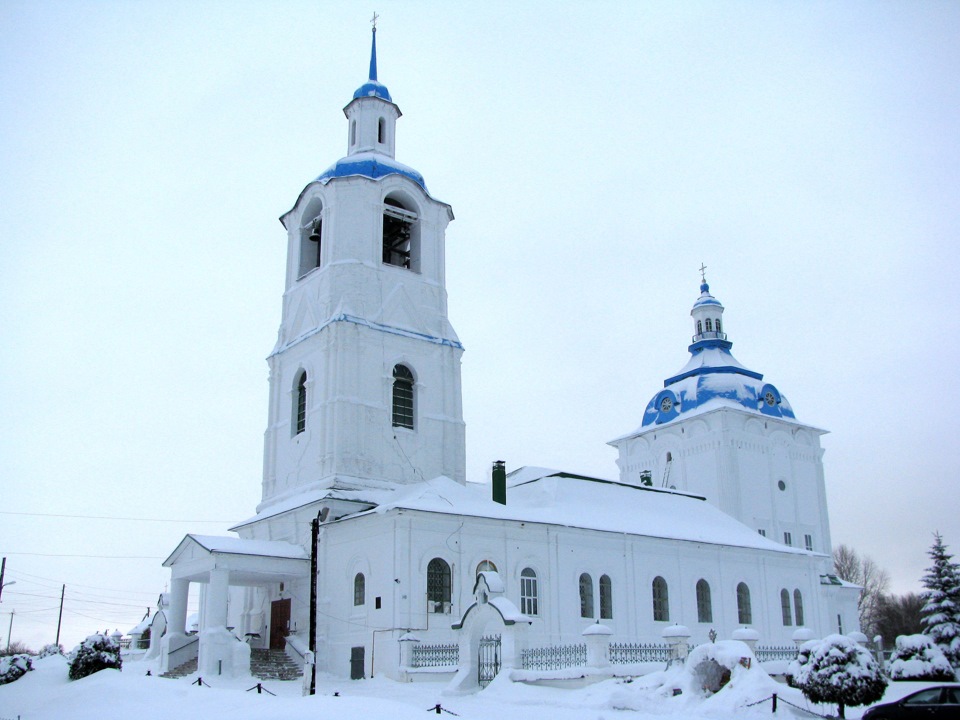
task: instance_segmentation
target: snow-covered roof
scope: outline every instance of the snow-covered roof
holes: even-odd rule
[[[685,541],[750,548],[793,554],[808,554],[803,550],[781,545],[760,535],[697,496],[542,469],[524,468],[514,472],[508,480],[507,505],[492,502],[489,485],[469,484],[463,485],[444,477],[398,488],[393,498],[362,514],[383,513],[398,509],[556,525]]]
[[[178,547],[163,564],[167,565],[185,543],[192,541],[204,549],[214,554],[222,554],[245,555],[291,559],[310,559],[301,546],[282,541],[251,540],[225,536],[214,536],[187,534]]]
[[[379,82],[374,80],[369,80],[357,89],[352,96],[355,100],[363,97],[376,97],[392,103],[392,98],[386,86]]]
[[[353,176],[361,176],[377,180],[389,175],[396,174],[406,176],[418,184],[425,192],[427,190],[423,176],[412,168],[396,161],[384,154],[375,152],[360,152],[342,158],[328,168],[315,179],[321,183],[325,183],[334,178]]]

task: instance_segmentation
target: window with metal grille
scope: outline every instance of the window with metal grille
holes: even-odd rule
[[[538,590],[538,579],[534,570],[530,568],[526,568],[522,570],[520,580],[520,597],[521,601],[520,606],[521,612],[527,615],[535,616],[539,615]]]
[[[582,573],[579,579],[579,586],[581,617],[586,618],[592,618],[594,615],[594,603],[592,579],[588,573]]]
[[[802,627],[804,623],[804,615],[802,597],[801,593],[799,589],[794,589],[794,606],[796,625]]]
[[[427,569],[427,589],[428,611],[432,613],[450,613],[451,593],[451,570],[449,564],[441,558],[434,558],[429,563]]]
[[[297,385],[296,418],[295,416],[295,434],[299,434],[305,431],[307,400],[307,388],[306,390],[307,375],[305,371],[300,375]]]
[[[600,615],[601,619],[612,619],[613,615],[612,588],[612,582],[608,575],[602,575],[599,581],[600,609]]]
[[[791,626],[792,622],[792,611],[791,607],[790,594],[787,589],[782,589],[780,595],[783,626]]]
[[[749,586],[742,582],[738,584],[736,591],[738,612],[738,623],[743,625],[752,624],[752,612]]]
[[[491,561],[487,560],[482,560],[478,565],[476,569],[476,574],[478,577],[481,572],[497,572],[497,568],[495,564]]]
[[[784,544],[788,546],[792,546],[792,536],[790,532],[784,532]]]
[[[365,604],[365,576],[361,573],[357,573],[354,580],[354,606],[361,606]]]
[[[812,535],[808,534],[804,535],[805,548],[808,552],[813,550],[813,542]]]
[[[405,365],[396,365],[393,371],[394,382],[393,387],[393,400],[392,423],[394,427],[400,427],[414,429],[414,378],[412,373]]]
[[[703,623],[709,623],[713,621],[712,614],[712,603],[710,587],[706,580],[700,579],[697,583],[696,590],[698,622]]]
[[[662,577],[658,576],[653,581],[652,586],[653,608],[653,616],[655,621],[669,621],[669,602],[667,582]]]

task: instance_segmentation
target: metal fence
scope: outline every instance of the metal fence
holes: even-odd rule
[[[543,671],[564,669],[571,667],[585,666],[587,659],[586,643],[562,646],[552,646],[521,650],[521,664],[523,669]]]
[[[610,643],[609,657],[611,664],[628,664],[650,662],[669,662],[673,656],[673,652],[671,646],[663,644],[625,643]]]
[[[758,662],[778,661],[780,660],[791,661],[797,658],[798,651],[796,646],[758,646],[755,650],[755,655]]]
[[[440,667],[449,667],[459,665],[459,644],[437,644],[435,645],[415,645],[411,650],[411,663],[413,668]]]

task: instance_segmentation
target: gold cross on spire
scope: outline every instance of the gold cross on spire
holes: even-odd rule
[[[701,273],[702,282],[705,282],[705,272],[706,268],[705,264],[702,263],[700,268],[699,269]]]
[[[375,12],[374,12],[370,22],[371,22],[374,33],[376,29],[377,22],[380,16]]]

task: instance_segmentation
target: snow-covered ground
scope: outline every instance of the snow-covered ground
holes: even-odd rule
[[[61,720],[101,720],[119,718],[139,720],[192,720],[303,720],[319,718],[387,718],[391,720],[424,719],[437,703],[462,718],[509,720],[588,720],[674,718],[714,720],[762,718],[810,718],[814,716],[781,703],[776,716],[770,714],[770,701],[748,709],[747,705],[777,692],[782,699],[824,714],[835,714],[837,708],[810,706],[798,692],[772,680],[760,668],[736,668],[729,686],[707,699],[693,690],[683,672],[657,673],[631,681],[607,680],[579,689],[537,687],[509,681],[505,671],[485,690],[469,696],[444,695],[444,683],[399,683],[380,678],[356,681],[318,677],[317,696],[302,697],[299,682],[268,682],[263,685],[277,696],[245,691],[259,682],[254,678],[204,678],[212,687],[195,686],[196,675],[175,681],[145,674],[152,664],[127,660],[122,671],[106,670],[73,682],[67,679],[67,661],[61,656],[34,660],[34,670],[12,683],[0,687],[0,720]],[[884,700],[895,699],[931,683],[893,683]],[[864,708],[847,708],[847,718],[859,718]],[[685,689],[681,695],[673,696],[673,687]]]

